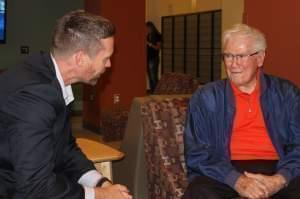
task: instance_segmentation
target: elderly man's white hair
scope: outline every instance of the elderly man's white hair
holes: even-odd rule
[[[253,39],[253,45],[254,51],[264,51],[267,47],[266,41],[265,37],[263,33],[257,29],[249,26],[245,24],[235,24],[233,27],[223,32],[223,47],[224,47],[230,38],[238,36],[239,37],[248,37]]]

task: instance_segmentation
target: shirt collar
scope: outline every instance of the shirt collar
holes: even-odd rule
[[[68,105],[73,101],[74,101],[74,96],[73,94],[71,85],[65,86],[63,79],[58,66],[55,59],[51,53],[51,58],[54,64],[56,76],[58,80],[62,91],[63,97],[65,101],[65,104]]]

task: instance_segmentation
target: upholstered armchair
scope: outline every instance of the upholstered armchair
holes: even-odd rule
[[[102,112],[101,115],[101,132],[103,136],[103,140],[109,142],[109,141],[113,141],[122,140],[125,130],[128,118],[128,111],[125,109],[119,108],[115,108],[117,109],[110,109]]]
[[[144,135],[144,146],[146,166],[148,182],[148,194],[150,199],[168,199],[166,198],[174,199],[181,198],[187,185],[186,171],[185,167],[183,141],[183,135],[187,105],[189,98],[185,97],[183,98],[167,98],[163,100],[151,100],[143,105],[141,106],[142,116],[142,120]]]
[[[192,76],[188,74],[178,73],[173,73],[169,72],[171,73],[164,73],[158,83],[155,89],[153,94],[157,95],[166,94],[192,94],[195,88],[194,84],[194,80]]]
[[[134,198],[143,199],[180,199],[187,185],[187,181],[183,155],[183,134],[187,105],[189,99],[192,95],[151,95],[143,97],[138,97],[133,100],[129,115],[126,129],[123,140],[119,149],[125,153],[125,157],[121,161],[113,163],[114,182],[126,185],[132,193]]]

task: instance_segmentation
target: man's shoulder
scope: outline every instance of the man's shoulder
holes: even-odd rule
[[[217,92],[219,94],[220,94],[224,93],[227,82],[227,80],[225,79],[221,80],[219,80],[207,83],[201,87],[199,87],[193,95],[194,96],[202,96],[209,95],[207,96],[213,95]]]
[[[162,40],[162,35],[159,33],[154,33],[152,39],[153,37],[153,42],[161,42]]]
[[[300,90],[298,86],[296,84],[289,80],[281,77],[275,76],[268,74],[266,74],[264,75],[268,89],[272,92],[279,92],[283,93],[290,92],[300,92]]]
[[[223,80],[219,80],[212,82],[210,82],[206,84],[198,89],[196,91],[193,95],[190,103],[193,104],[201,106],[206,105],[210,105],[215,104],[215,102],[222,99],[223,98],[224,99],[225,92],[226,88],[227,81],[225,79]]]
[[[28,85],[39,84],[44,84],[51,83],[55,78],[55,71],[53,72],[51,68],[53,68],[50,57],[42,54],[36,54],[38,55],[33,55],[24,60],[24,61],[16,66],[9,69],[3,73],[0,77],[0,86],[1,90],[17,90]]]
[[[35,54],[27,58],[24,62],[19,65],[19,68],[25,72],[30,73],[31,76],[42,81],[52,81],[53,78],[55,78],[55,72],[54,65],[52,61],[49,53],[40,52],[40,53]]]
[[[58,83],[56,80],[55,72],[51,72],[51,62],[50,55],[48,59],[43,54],[37,54],[29,57],[19,65],[4,72],[0,77],[0,105],[6,104],[7,99],[13,97],[17,97],[27,93],[27,96],[39,96],[39,99],[46,99],[50,102],[59,96],[59,88]]]

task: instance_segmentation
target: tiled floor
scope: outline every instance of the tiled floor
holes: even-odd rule
[[[119,141],[107,142],[103,141],[102,136],[96,133],[86,129],[82,128],[82,117],[80,116],[72,116],[71,120],[72,124],[72,128],[74,136],[77,137],[81,137],[90,139],[104,143],[116,149],[119,149],[120,147],[121,141]]]

